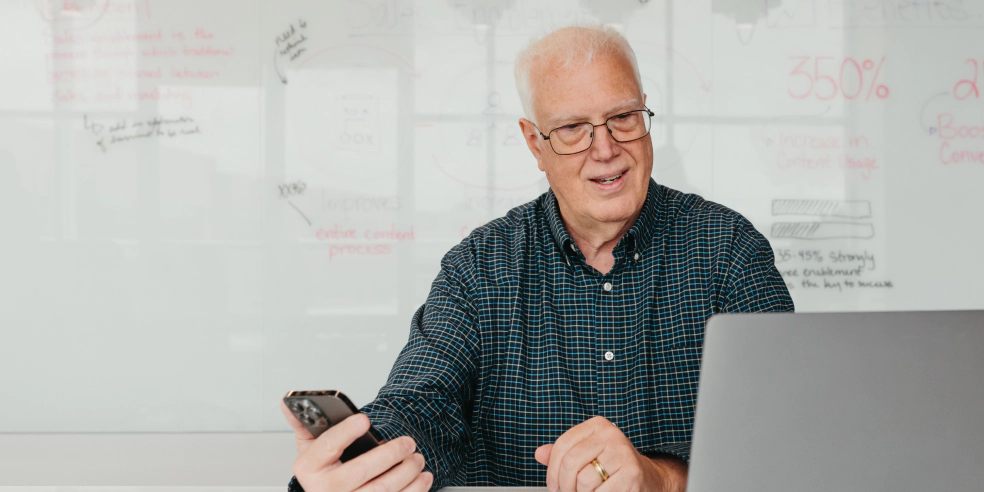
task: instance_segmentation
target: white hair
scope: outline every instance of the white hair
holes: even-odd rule
[[[627,40],[613,27],[597,23],[587,23],[560,28],[541,36],[533,38],[526,47],[517,54],[515,65],[515,83],[526,118],[535,122],[533,111],[533,101],[534,95],[531,78],[534,67],[540,63],[547,62],[558,68],[566,69],[578,66],[588,67],[594,57],[600,55],[621,56],[631,63],[639,89],[642,89],[641,78],[635,54]]]

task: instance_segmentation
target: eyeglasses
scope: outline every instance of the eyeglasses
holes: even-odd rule
[[[595,125],[589,122],[572,123],[552,130],[546,135],[538,131],[543,139],[549,141],[552,150],[559,155],[573,155],[588,150],[593,143],[595,127],[605,126],[616,142],[625,143],[640,139],[649,134],[651,127],[651,118],[655,114],[647,108],[642,110],[631,111],[615,115],[607,119],[603,124]]]

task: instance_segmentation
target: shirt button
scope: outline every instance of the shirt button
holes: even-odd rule
[[[634,260],[638,261],[640,259],[640,255],[639,253],[635,253],[634,256]]]
[[[609,360],[613,360],[614,356],[613,352],[609,351],[606,351],[604,355],[605,359],[611,361]]]
[[[603,284],[603,289],[607,292],[612,290],[612,284],[609,282],[607,282]]]

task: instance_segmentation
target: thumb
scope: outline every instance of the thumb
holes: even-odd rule
[[[553,444],[547,444],[537,448],[535,452],[535,457],[536,461],[544,465],[548,465]]]

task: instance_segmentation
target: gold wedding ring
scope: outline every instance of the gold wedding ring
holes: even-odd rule
[[[607,472],[603,466],[597,459],[592,459],[591,463],[601,478],[604,483],[609,477]]]

